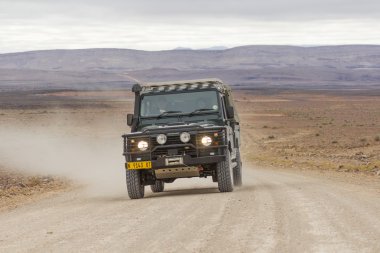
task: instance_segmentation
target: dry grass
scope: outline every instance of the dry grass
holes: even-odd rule
[[[244,140],[250,139],[250,143],[246,157],[252,161],[260,164],[284,167],[294,167],[308,169],[325,169],[342,171],[365,172],[376,174],[380,167],[380,139],[378,135],[380,131],[380,100],[377,96],[353,95],[339,95],[328,93],[287,92],[272,94],[260,94],[252,92],[237,93],[238,105],[242,120]]]
[[[11,172],[8,170],[0,169],[0,211],[6,209],[17,207],[21,203],[28,202],[34,198],[38,198],[40,195],[45,194],[57,192],[63,190],[68,187],[68,182],[61,179],[56,178],[47,176],[32,176],[23,174],[19,172]]]

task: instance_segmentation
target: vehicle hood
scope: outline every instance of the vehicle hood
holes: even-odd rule
[[[206,122],[200,122],[198,123],[180,123],[164,125],[153,125],[147,126],[138,131],[131,133],[125,135],[128,136],[137,136],[155,134],[173,132],[190,131],[188,132],[195,131],[213,130],[222,129],[226,127]]]
[[[201,122],[199,123],[177,123],[173,124],[157,125],[152,125],[142,128],[140,132],[144,132],[158,130],[164,129],[162,130],[173,129],[180,129],[178,130],[197,128],[206,128],[218,126],[216,125],[211,123]]]

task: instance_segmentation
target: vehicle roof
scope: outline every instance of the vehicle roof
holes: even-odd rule
[[[195,90],[215,88],[221,92],[226,92],[231,90],[229,86],[223,83],[220,79],[212,78],[207,79],[185,80],[173,81],[163,82],[147,83],[139,86],[138,90],[142,93],[154,93],[172,91],[179,91],[184,90],[182,91]]]

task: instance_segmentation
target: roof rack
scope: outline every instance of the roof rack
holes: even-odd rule
[[[175,81],[161,82],[157,82],[147,83],[143,86],[152,86],[171,85],[175,85],[188,84],[192,84],[199,83],[197,84],[210,83],[218,83],[222,84],[223,83],[220,79],[214,78],[206,78],[208,79],[204,79],[186,80]]]
[[[177,81],[161,82],[151,83],[147,83],[143,85],[138,85],[140,84],[134,86],[132,91],[137,92],[145,93],[166,92],[172,91],[189,90],[216,88],[220,91],[224,91],[230,88],[219,79],[213,78],[208,79],[185,80]]]

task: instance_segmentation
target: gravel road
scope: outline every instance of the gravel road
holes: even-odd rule
[[[117,193],[102,197],[87,194],[84,189],[76,189],[58,196],[26,205],[14,210],[0,213],[0,252],[380,252],[380,194],[377,190],[344,182],[293,172],[260,169],[251,167],[244,170],[244,186],[231,193],[218,193],[216,186],[210,179],[184,179],[167,186],[166,192],[156,194],[148,192],[146,198],[139,200],[129,200],[126,193]]]

